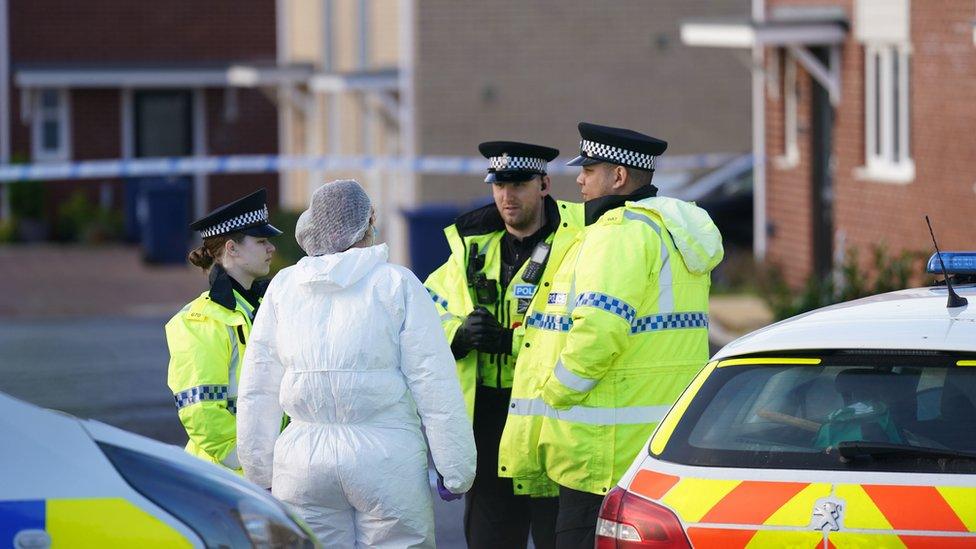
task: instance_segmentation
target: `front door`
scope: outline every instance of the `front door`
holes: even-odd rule
[[[190,156],[193,150],[192,111],[192,93],[187,90],[149,90],[135,92],[133,98],[135,131],[134,156],[139,158],[150,157],[177,157]]]

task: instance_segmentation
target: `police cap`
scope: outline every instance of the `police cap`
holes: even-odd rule
[[[557,157],[559,153],[558,149],[544,146],[508,141],[491,141],[479,144],[479,152],[489,160],[488,172],[485,179],[485,183],[503,183],[525,181],[537,175],[545,175],[547,171],[547,163]]]
[[[270,224],[266,197],[267,193],[265,189],[261,189],[253,193],[218,208],[192,223],[190,229],[200,232],[202,237],[206,238],[236,232],[255,237],[269,237],[281,235],[282,232]]]
[[[656,158],[666,150],[668,142],[630,130],[581,122],[578,127],[581,138],[579,155],[567,164],[571,166],[584,166],[604,162],[650,171],[655,169]]]

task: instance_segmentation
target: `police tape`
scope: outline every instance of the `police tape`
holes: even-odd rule
[[[67,180],[201,174],[265,173],[287,171],[366,171],[395,172],[430,175],[469,175],[484,174],[488,163],[484,157],[441,156],[402,157],[392,156],[320,156],[298,155],[235,155],[225,156],[95,160],[77,162],[0,165],[0,183],[39,180]],[[657,167],[658,172],[672,172],[711,169],[722,165],[740,155],[723,153],[660,157]],[[549,164],[549,173],[554,175],[575,174],[579,168],[564,165],[569,158],[560,158]]]

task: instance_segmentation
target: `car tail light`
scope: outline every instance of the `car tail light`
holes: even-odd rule
[[[678,518],[668,509],[630,493],[619,487],[615,487],[606,496],[601,508],[597,525],[595,549],[638,548],[691,548]]]

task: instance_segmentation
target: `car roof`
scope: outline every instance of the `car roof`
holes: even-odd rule
[[[713,360],[740,355],[780,351],[828,349],[899,349],[965,351],[976,352],[976,285],[954,286],[958,294],[969,299],[970,305],[947,310],[947,289],[943,286],[907,289],[868,297],[822,308],[779,322],[746,335],[728,344],[715,354]]]
[[[71,462],[87,483],[77,482],[70,487],[83,494],[98,490],[87,487],[93,481],[104,481],[105,474],[116,475],[114,467],[105,468],[106,462],[103,454],[97,451],[92,458],[83,452],[81,448],[94,448],[93,443],[105,443],[175,462],[208,475],[217,475],[227,481],[255,490],[256,486],[227,470],[190,455],[178,446],[161,442],[90,419],[80,419],[63,412],[43,408],[11,396],[0,390],[0,437],[19,445],[17,436],[28,436],[32,444],[43,449],[51,467],[57,466],[67,453],[73,456]],[[40,481],[31,474],[18,478],[27,482],[28,487],[38,493]],[[33,470],[44,470],[44,465],[35,462],[23,464]],[[5,465],[5,456],[0,455],[0,465]],[[60,478],[49,475],[44,479]]]

